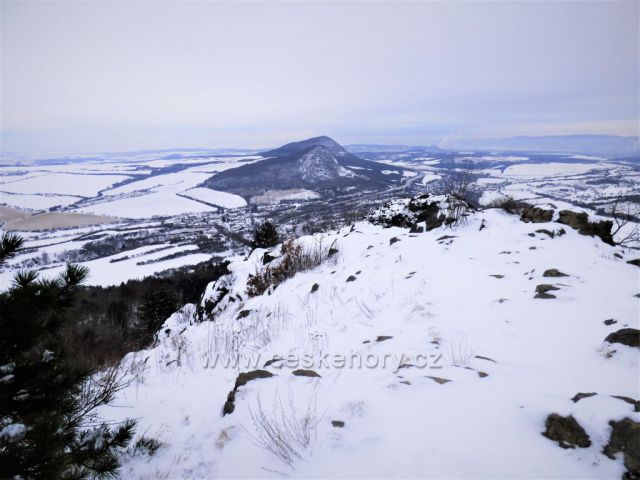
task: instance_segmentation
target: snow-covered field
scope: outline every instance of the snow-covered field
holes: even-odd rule
[[[633,406],[610,395],[638,398],[639,349],[604,342],[606,335],[622,327],[639,328],[638,267],[625,263],[638,255],[556,223],[528,224],[500,210],[487,210],[470,216],[465,224],[453,229],[443,227],[424,233],[410,234],[407,229],[387,228],[362,222],[335,232],[299,240],[307,246],[337,247],[339,253],[314,270],[300,273],[266,294],[248,298],[246,288],[247,277],[263,267],[263,249],[231,263],[232,274],[207,287],[207,297],[214,299],[223,291],[214,321],[190,325],[189,311],[172,316],[161,330],[157,347],[127,356],[127,363],[135,368],[136,379],[102,415],[106,419],[139,418],[142,430],[165,443],[154,457],[128,459],[121,472],[124,478],[618,478],[624,471],[621,457],[613,461],[601,453],[610,433],[609,420],[640,419]],[[573,415],[589,436],[592,446],[567,450],[540,434],[550,413]],[[254,379],[236,389],[233,412],[223,416],[223,407],[238,373],[262,368],[274,376]],[[554,299],[533,298],[540,283],[555,285]],[[320,377],[294,376],[295,367],[315,371]],[[599,393],[576,402],[571,400],[578,391]],[[562,226],[567,233],[553,238],[536,230],[559,231]],[[561,278],[544,276],[548,269],[557,269],[567,275]],[[223,362],[236,360],[241,364],[224,367]],[[278,356],[286,360],[264,364]]]
[[[224,170],[260,160],[262,157],[253,155],[239,156],[199,156],[194,154],[195,159],[182,157],[158,159],[148,155],[126,160],[108,160],[92,162],[65,162],[61,164],[37,164],[9,165],[0,167],[0,203],[26,209],[46,210],[55,207],[70,211],[108,215],[124,218],[143,218],[155,216],[167,216],[216,210],[213,205],[228,208],[237,208],[247,204],[241,197],[219,192],[208,193],[204,188],[194,189],[213,175]]]
[[[535,177],[539,178],[572,175],[586,173],[592,170],[604,170],[617,168],[615,164],[600,163],[596,164],[590,163],[545,163],[543,164],[525,164],[507,167],[503,173],[504,176],[525,177]]]

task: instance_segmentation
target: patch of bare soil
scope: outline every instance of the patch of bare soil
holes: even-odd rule
[[[117,222],[119,220],[113,217],[96,215],[58,212],[32,213],[27,211],[6,207],[0,207],[0,222],[4,230],[28,231],[43,230],[86,226]]]

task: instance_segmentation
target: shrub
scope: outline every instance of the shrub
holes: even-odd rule
[[[275,265],[273,266],[268,265],[254,274],[249,276],[247,284],[247,294],[251,297],[263,294],[271,286],[275,287],[287,279],[292,278],[296,273],[308,270],[318,266],[331,257],[334,258],[337,253],[334,243],[325,249],[321,241],[310,247],[304,247],[292,239],[281,244],[281,255],[278,259],[274,261]]]
[[[252,248],[269,248],[273,247],[277,245],[279,241],[279,236],[277,231],[273,224],[269,222],[266,222],[261,225],[255,230],[252,244]]]
[[[508,196],[494,200],[488,204],[488,208],[494,208],[501,209],[511,214],[517,214],[519,215],[523,213],[525,209],[529,207],[530,205],[524,202],[518,201],[509,196]]]

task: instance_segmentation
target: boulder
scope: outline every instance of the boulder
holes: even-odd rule
[[[536,286],[536,294],[533,298],[544,299],[553,299],[557,296],[547,293],[549,291],[559,290],[559,288],[549,284],[541,284]]]
[[[565,277],[570,276],[558,270],[559,269],[552,268],[554,269],[550,269],[546,270],[543,274],[543,277]]]
[[[333,427],[339,428],[343,428],[345,426],[345,422],[340,420],[332,420],[331,422]]]
[[[627,470],[623,476],[623,479],[632,480],[640,479],[640,424],[629,418],[624,418],[623,420],[617,421],[610,421],[611,430],[611,434],[609,442],[604,448],[603,453],[613,460],[618,452],[622,452],[624,465]]]
[[[526,208],[521,215],[521,221],[528,223],[545,223],[550,222],[553,218],[553,210],[549,210],[538,207],[531,206]]]
[[[624,328],[619,330],[608,335],[605,339],[606,342],[613,343],[618,343],[632,347],[640,348],[640,330],[632,328]]]
[[[311,293],[315,293],[319,289],[319,285],[318,283],[314,283],[312,286],[311,291]]]
[[[633,265],[637,267],[640,267],[640,258],[636,259],[635,259],[625,262],[632,265]]]
[[[613,226],[613,222],[608,220],[607,221],[589,222],[587,213],[581,212],[575,212],[568,210],[561,210],[559,214],[558,222],[569,226],[573,228],[583,235],[596,236],[606,243],[614,245],[613,238],[611,234],[611,230]]]
[[[614,324],[618,322],[614,319],[607,319],[606,321],[605,319],[603,323],[607,326],[613,325]]]
[[[589,447],[591,443],[590,439],[586,432],[578,423],[573,416],[563,417],[555,413],[551,413],[547,418],[545,422],[545,431],[541,434],[553,441],[557,441],[560,447],[565,449],[578,447],[585,448]]]

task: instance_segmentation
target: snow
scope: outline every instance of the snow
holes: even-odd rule
[[[638,268],[626,263],[633,254],[572,230],[554,240],[543,234],[528,235],[540,228],[555,228],[558,224],[526,224],[501,210],[491,209],[470,216],[465,224],[453,230],[444,227],[420,234],[409,234],[407,229],[385,228],[364,222],[332,233],[299,239],[304,245],[336,245],[339,259],[298,274],[268,294],[248,299],[245,292],[247,276],[262,267],[263,249],[230,263],[231,274],[208,286],[205,298],[215,296],[218,286],[230,289],[229,297],[218,305],[215,321],[189,325],[188,315],[173,316],[164,327],[173,326],[167,335],[162,327],[157,347],[128,355],[127,362],[138,367],[141,375],[102,414],[105,419],[139,418],[142,430],[166,443],[151,460],[129,459],[122,469],[125,478],[280,478],[284,476],[303,478],[619,478],[623,472],[622,459],[610,460],[601,453],[609,434],[608,420],[627,417],[640,421],[632,406],[608,395],[638,397],[639,351],[617,344],[614,350],[603,341],[607,334],[623,325],[638,328]],[[260,406],[273,418],[294,418],[311,408],[310,445],[289,465],[256,444],[259,433],[253,419]],[[237,390],[234,412],[222,417],[221,409],[239,371],[213,360],[240,358],[240,372],[262,367],[273,356],[308,358],[321,378],[296,377],[287,366],[264,367],[276,376],[252,381]],[[592,447],[565,450],[541,435],[547,414],[573,414],[591,437]],[[394,359],[387,367],[338,368],[335,355]],[[533,299],[536,284],[558,284],[557,299]],[[570,276],[559,279],[541,276],[548,268],[557,268]],[[575,403],[570,400],[578,391],[601,394]],[[398,363],[419,365],[420,355],[429,358],[427,365],[398,369]],[[619,324],[607,328],[602,320],[616,318]],[[331,420],[345,421],[344,428],[332,427]],[[426,377],[449,379],[444,385]],[[385,341],[375,341],[378,336],[392,336]]]
[[[3,192],[25,194],[40,194],[44,193],[65,195],[90,197],[95,195],[100,191],[114,184],[127,179],[129,177],[121,175],[97,175],[81,174],[59,173],[52,173],[28,178],[24,180],[2,184],[0,188]]]
[[[85,285],[106,286],[116,285],[134,279],[140,279],[162,271],[187,265],[193,265],[210,259],[211,255],[200,253],[193,253],[166,260],[141,265],[137,263],[152,260],[157,260],[163,257],[179,252],[186,252],[197,249],[197,245],[189,245],[171,246],[167,244],[156,244],[117,253],[119,254],[79,263],[89,269],[90,275]],[[44,269],[38,272],[41,278],[53,279],[65,270],[65,265]],[[4,289],[10,284],[14,272],[7,270],[0,273],[0,284]],[[117,260],[126,256],[132,257],[130,259],[112,262],[111,260]],[[146,252],[153,251],[162,247],[170,247],[147,254]]]
[[[616,168],[616,165],[603,163],[594,164],[590,163],[545,163],[541,164],[525,164],[510,166],[505,169],[503,173],[504,176],[521,177],[550,177],[582,174],[594,170],[600,170]]]
[[[190,189],[183,192],[184,196],[197,200],[226,208],[237,208],[246,206],[247,202],[241,196],[225,192],[200,187]]]
[[[17,194],[0,192],[0,204],[5,204],[19,208],[40,210],[43,209],[48,209],[57,206],[68,206],[82,199],[79,197],[64,195],[38,194]]]
[[[425,172],[422,181],[421,181],[423,185],[425,185],[433,181],[440,180],[441,176],[437,174],[429,172]]]

